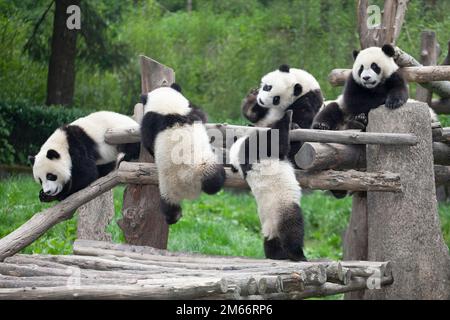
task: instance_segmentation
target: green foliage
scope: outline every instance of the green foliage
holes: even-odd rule
[[[12,104],[0,101],[0,142],[4,142],[0,146],[0,163],[9,164],[13,163],[22,164],[27,164],[27,159],[28,155],[33,155],[37,153],[40,147],[47,139],[52,134],[54,130],[64,124],[70,123],[76,119],[87,114],[87,110],[71,109],[64,109],[60,107],[50,107],[34,106],[24,101]]]

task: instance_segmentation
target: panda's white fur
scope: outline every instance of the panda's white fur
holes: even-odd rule
[[[161,198],[161,211],[165,214],[168,224],[175,223],[181,216],[180,202],[184,199],[195,199],[204,191],[208,193],[217,193],[222,186],[225,176],[223,166],[218,164],[218,158],[213,151],[206,129],[200,118],[193,114],[194,110],[187,99],[178,91],[169,87],[162,87],[149,92],[144,110],[145,114],[141,127],[144,146],[153,154],[158,171],[159,186]],[[205,179],[214,179],[217,184],[211,189],[205,188]],[[200,112],[197,108],[196,112]]]
[[[380,84],[384,79],[388,79],[391,75],[399,69],[393,58],[386,55],[382,50],[382,48],[376,47],[370,47],[360,52],[355,59],[352,69],[352,74],[355,81],[366,88],[374,88]],[[370,67],[375,62],[382,71],[378,74]],[[363,69],[360,75],[361,66]]]
[[[309,73],[301,69],[291,68],[290,67],[289,72],[282,71],[278,69],[269,73],[262,77],[259,91],[257,97],[257,102],[261,107],[269,109],[266,116],[255,123],[258,127],[268,127],[282,118],[287,108],[293,104],[298,99],[308,93],[315,90],[320,90],[320,86],[316,79]],[[302,88],[301,94],[297,96],[293,95],[295,84],[300,84]],[[273,99],[276,97],[280,97],[280,103],[274,106]],[[268,91],[263,89],[268,86],[272,89]]]
[[[63,189],[66,183],[72,179],[72,169],[73,165],[71,157],[69,153],[69,147],[78,147],[76,146],[69,146],[67,131],[63,128],[58,128],[47,140],[41,147],[39,153],[34,157],[33,172],[34,179],[39,183],[42,181],[42,192],[48,196],[53,197],[58,195]],[[69,124],[69,126],[77,126],[82,129],[95,144],[95,148],[99,155],[95,162],[96,165],[100,165],[115,162],[120,151],[116,145],[107,144],[104,139],[105,132],[111,128],[130,127],[138,125],[134,120],[127,116],[113,112],[105,111],[99,111],[78,119]],[[49,159],[47,156],[49,150],[53,150],[60,154],[58,158]],[[56,175],[57,179],[53,181],[47,179],[48,174]]]
[[[252,168],[244,175],[240,164],[240,154],[242,151],[244,142],[247,137],[245,136],[240,138],[234,143],[230,149],[230,162],[232,166],[238,170],[240,175],[245,178],[256,200],[259,218],[261,223],[263,236],[269,240],[280,236],[279,230],[280,216],[283,212],[285,207],[289,206],[294,203],[299,204],[301,199],[301,189],[296,178],[293,166],[288,160],[279,160],[278,158],[270,159],[264,159],[259,162],[252,164]]]

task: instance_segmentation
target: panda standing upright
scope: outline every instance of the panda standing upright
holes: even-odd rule
[[[144,115],[141,127],[142,144],[154,157],[158,172],[161,211],[164,215],[168,224],[174,224],[181,218],[182,212],[180,204],[183,199],[196,199],[202,191],[208,194],[216,194],[222,187],[225,180],[225,172],[222,164],[218,164],[218,158],[213,151],[205,128],[206,116],[201,110],[190,103],[181,93],[181,88],[174,83],[171,87],[162,87],[154,90],[144,96]]]
[[[312,129],[332,130],[338,128],[349,120],[358,122],[365,126],[369,111],[384,104],[390,109],[394,109],[399,107],[406,103],[408,99],[408,86],[406,81],[399,71],[399,68],[394,60],[395,50],[392,45],[386,44],[382,48],[376,47],[372,47],[365,49],[360,52],[354,51],[353,56],[355,60],[353,65],[351,74],[347,80],[344,89],[343,96],[337,100],[326,104],[315,117]]]
[[[276,122],[269,131],[261,132],[256,131],[249,135],[239,138],[232,146],[230,150],[230,162],[232,166],[232,171],[237,172],[247,181],[256,200],[264,241],[264,249],[266,257],[270,259],[289,259],[295,261],[306,261],[303,249],[304,227],[302,212],[300,207],[301,189],[295,175],[293,166],[288,158],[290,146],[289,142],[290,116],[286,113],[282,119]],[[275,191],[276,186],[281,186]],[[252,155],[252,149],[256,154]],[[273,138],[279,137],[277,141]]]

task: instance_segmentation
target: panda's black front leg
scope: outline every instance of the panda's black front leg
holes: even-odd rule
[[[409,96],[407,84],[404,78],[396,71],[386,82],[386,86],[388,90],[388,94],[387,95],[385,104],[387,108],[391,109],[395,109],[403,105],[407,102]]]
[[[269,240],[268,238],[264,238],[264,250],[266,258],[269,259],[280,260],[284,260],[288,259],[288,257],[281,244],[280,238],[273,238]]]
[[[182,209],[180,205],[172,203],[161,196],[160,199],[160,209],[163,214],[165,217],[167,224],[175,224],[182,216]]]
[[[330,130],[334,129],[337,125],[343,121],[343,115],[342,111],[339,106],[336,102],[332,102],[327,105],[320,110],[313,120],[312,129],[325,130]]]

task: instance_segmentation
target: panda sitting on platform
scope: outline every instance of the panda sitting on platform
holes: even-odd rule
[[[129,161],[138,157],[140,145],[139,143],[116,145],[107,144],[104,139],[105,132],[110,128],[129,127],[138,125],[134,120],[127,116],[112,112],[100,111],[89,115],[57,129],[42,146],[37,155],[28,157],[33,164],[33,175],[36,182],[40,183],[42,187],[38,198],[43,202],[48,202],[56,200],[63,200],[72,194],[84,188],[100,177],[104,176],[115,169],[119,153],[124,152],[125,156],[121,160]]]
[[[323,103],[323,96],[318,82],[312,75],[305,71],[300,69],[291,68],[287,65],[281,65],[278,70],[269,73],[262,77],[259,90],[252,90],[245,98],[241,109],[244,116],[251,122],[257,126],[262,127],[270,127],[283,118],[285,111],[292,110],[292,122],[295,127],[308,129],[310,128],[314,117]]]
[[[408,98],[408,86],[406,81],[403,76],[399,73],[399,68],[394,60],[395,49],[392,45],[386,44],[382,48],[376,47],[372,47],[365,49],[360,52],[354,51],[353,55],[355,60],[353,66],[351,75],[347,79],[342,97],[336,101],[328,103],[322,108],[315,118],[312,127],[314,129],[329,130],[336,130],[350,121],[359,122],[360,126],[365,128],[369,111],[381,105],[385,104],[387,108],[392,109],[398,108],[407,102]]]
[[[223,165],[219,164],[211,146],[204,122],[206,122],[206,115],[198,108],[192,105],[181,93],[181,88],[175,84],[170,87],[164,87],[153,90],[143,97],[144,109],[144,116],[141,126],[142,144],[154,157],[158,172],[161,211],[164,215],[168,224],[175,224],[182,216],[180,202],[184,199],[196,199],[202,191],[209,194],[216,194],[222,187],[225,180],[225,172]]]
[[[306,261],[303,249],[304,227],[303,218],[300,206],[301,189],[296,178],[293,166],[287,158],[289,147],[290,111],[283,118],[274,124],[271,129],[263,133],[254,132],[248,136],[241,137],[233,144],[230,150],[230,160],[232,167],[232,171],[237,172],[247,181],[256,200],[264,241],[264,249],[266,257],[270,259],[290,259],[296,261]],[[274,141],[272,135],[278,129],[278,140]],[[274,192],[275,186],[280,186],[279,192]],[[256,154],[250,154],[253,149]],[[277,143],[276,147],[272,142]]]

